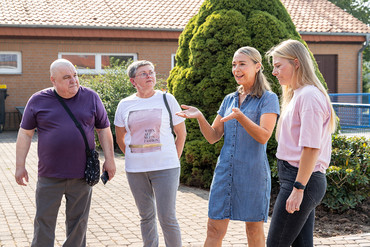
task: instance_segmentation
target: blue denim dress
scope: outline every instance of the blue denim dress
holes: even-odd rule
[[[233,119],[224,123],[224,144],[217,162],[210,191],[209,206],[208,214],[209,218],[218,220],[225,219],[237,220],[251,222],[267,221],[271,187],[271,180],[270,169],[266,153],[266,145],[261,144],[249,135],[237,120]],[[240,110],[250,119],[254,122],[259,125],[261,115],[267,113],[275,113],[280,114],[278,97],[273,92],[267,91],[259,98],[248,95],[241,105]],[[223,117],[229,115],[234,107],[239,107],[239,93],[235,92],[226,96],[221,105],[218,114]]]

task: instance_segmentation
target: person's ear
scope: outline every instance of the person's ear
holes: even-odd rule
[[[51,81],[54,86],[55,84],[55,78],[52,77],[54,76],[50,76],[50,81]]]
[[[135,79],[134,78],[130,78],[130,81],[135,89],[136,86]]]
[[[261,69],[262,66],[261,63],[257,63],[256,66],[256,73],[258,73]]]
[[[300,67],[300,63],[298,59],[296,59],[298,58],[294,59],[294,64],[296,69],[298,69]]]

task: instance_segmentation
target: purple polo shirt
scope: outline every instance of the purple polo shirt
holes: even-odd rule
[[[56,97],[51,87],[40,91],[31,96],[26,106],[22,120],[21,125],[23,129],[29,130],[37,128],[38,140],[38,155],[39,159],[38,172],[38,176],[61,178],[83,178],[86,160],[85,145],[82,135],[70,117]],[[94,127],[100,129],[106,128],[110,126],[106,111],[98,95],[93,90],[81,86],[77,94],[73,97],[69,99],[63,99],[81,125],[86,135],[90,149],[95,147]]]

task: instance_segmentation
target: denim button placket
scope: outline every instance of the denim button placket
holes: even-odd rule
[[[238,125],[238,123],[235,119],[233,126],[233,128],[232,133],[233,131],[231,142],[232,140],[232,148],[230,153],[229,170],[229,174],[228,178],[229,182],[229,186],[226,188],[227,192],[227,195],[226,200],[228,200],[228,204],[229,206],[225,211],[225,213],[229,216],[230,216],[232,208],[231,194],[232,192],[232,186],[231,186],[233,178],[232,179],[233,167],[234,152],[236,152],[235,146],[236,144],[236,137]]]

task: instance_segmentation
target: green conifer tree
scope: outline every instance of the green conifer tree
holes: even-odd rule
[[[231,65],[234,52],[242,46],[251,46],[257,48],[262,55],[273,46],[286,39],[296,39],[305,44],[296,30],[290,17],[285,8],[279,0],[205,0],[198,13],[189,22],[180,36],[179,41],[179,47],[176,54],[176,65],[171,72],[168,81],[169,90],[177,99],[180,103],[195,106],[201,110],[208,121],[212,123],[223,99],[227,94],[236,90],[237,85],[231,71]],[[188,134],[181,162],[182,169],[181,174],[181,181],[186,184],[208,188],[211,182],[215,164],[223,143],[223,140],[214,145],[210,145],[200,133],[197,120],[186,120]],[[271,68],[264,59],[265,75],[269,78],[273,91],[280,95],[280,86],[276,80],[271,74]],[[267,148],[271,166],[275,162],[276,142],[272,137]],[[320,73],[319,78],[324,81]]]

